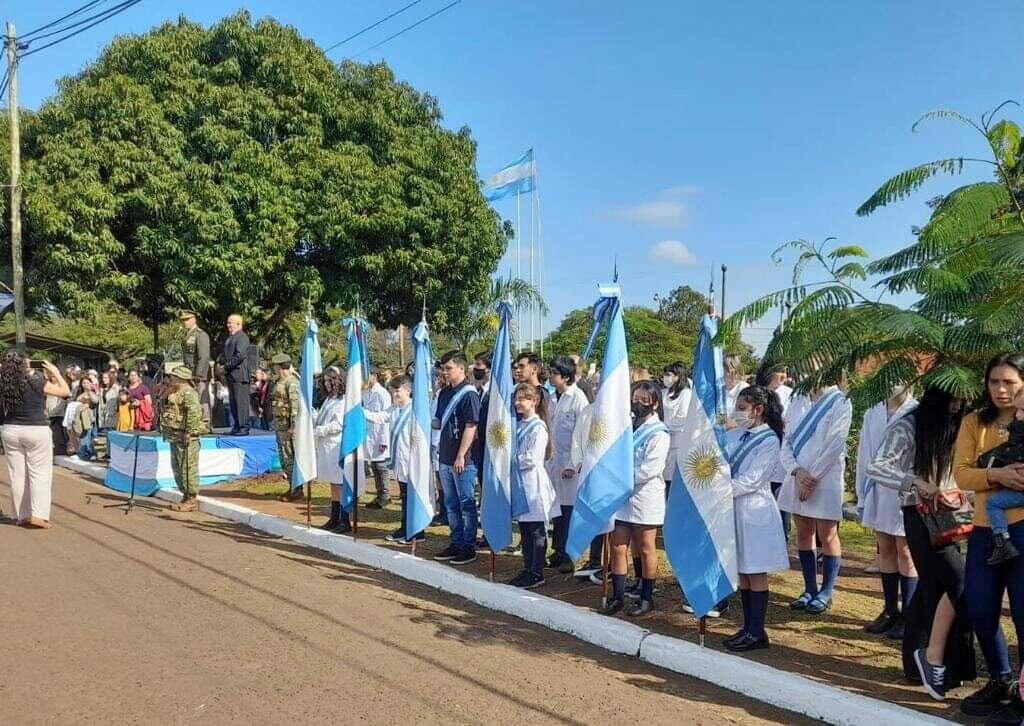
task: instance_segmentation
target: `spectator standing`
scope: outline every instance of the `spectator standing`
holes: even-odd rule
[[[243,320],[240,314],[233,314],[228,317],[226,325],[229,335],[225,342],[222,358],[229,394],[229,404],[231,412],[232,426],[231,435],[249,435],[249,406],[251,372],[249,368],[248,358],[250,342],[243,328]]]
[[[376,487],[376,500],[366,506],[369,508],[382,509],[390,503],[389,485],[390,481],[389,461],[391,457],[390,447],[390,427],[388,422],[379,419],[367,422],[367,431],[366,448],[369,454],[369,468],[373,475]],[[391,396],[381,382],[384,378],[382,369],[373,366],[367,376],[366,389],[362,395],[362,403],[365,411],[381,413],[391,408]]]

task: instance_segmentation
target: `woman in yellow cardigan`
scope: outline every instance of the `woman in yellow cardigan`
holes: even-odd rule
[[[964,700],[960,710],[970,715],[993,715],[992,723],[1020,723],[1024,717],[1024,707],[1013,679],[1006,642],[999,624],[1004,592],[1009,592],[1010,607],[1018,638],[1018,656],[1024,658],[1024,557],[995,565],[986,564],[993,550],[993,538],[985,508],[985,501],[989,493],[999,488],[1024,490],[1024,464],[1016,464],[1003,468],[978,468],[978,457],[1007,440],[1009,424],[1015,419],[1014,398],[1024,386],[1024,354],[1004,354],[990,361],[986,370],[986,391],[983,406],[964,418],[957,440],[954,456],[954,475],[959,488],[974,492],[974,529],[968,540],[965,581],[969,617],[987,665],[991,680],[983,689]],[[1024,508],[1007,509],[1010,539],[1017,548],[1024,546]]]

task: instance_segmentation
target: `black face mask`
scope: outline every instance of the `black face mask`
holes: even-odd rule
[[[487,373],[486,369],[473,368],[472,370],[474,379],[478,381],[481,381],[485,379]]]
[[[631,405],[631,411],[633,418],[633,424],[634,428],[640,426],[651,414],[654,410],[652,406],[648,404],[634,401]]]

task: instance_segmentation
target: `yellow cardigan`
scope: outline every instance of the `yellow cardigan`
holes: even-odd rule
[[[989,484],[986,469],[977,467],[976,463],[979,456],[1008,440],[1008,432],[1000,430],[996,424],[983,424],[980,420],[977,412],[972,412],[963,419],[955,446],[953,467],[956,483],[961,489],[975,492],[974,505],[974,525],[985,527],[990,526],[985,506],[985,501],[989,492],[999,488]],[[1024,508],[1014,508],[1006,511],[1008,523],[1012,524],[1024,520]]]

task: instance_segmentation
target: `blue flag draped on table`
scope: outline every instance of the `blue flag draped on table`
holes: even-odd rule
[[[510,329],[512,310],[508,303],[503,302],[498,305],[499,327],[492,357],[492,377],[489,391],[488,418],[483,424],[485,436],[481,498],[481,522],[485,537],[492,551],[502,550],[512,544],[512,520],[530,510],[520,479],[517,475],[516,456],[517,420],[513,399],[515,385],[511,374]]]
[[[424,530],[434,517],[434,476],[432,468],[430,445],[431,435],[430,391],[433,356],[426,321],[421,321],[413,330],[412,337],[414,352],[414,372],[412,388],[412,418],[406,425],[411,427],[409,437],[411,442],[405,530],[409,538]]]
[[[693,380],[694,393],[686,416],[677,460],[674,464],[672,484],[667,504],[663,533],[666,553],[682,589],[696,616],[701,618],[736,589],[738,580],[733,495],[729,464],[725,454],[725,433],[719,418],[724,398],[723,372],[721,352],[712,342],[718,328],[712,316],[705,316],[700,329],[694,357]]]
[[[293,440],[294,454],[294,464],[291,485],[292,489],[299,488],[316,477],[316,460],[315,441],[313,433],[313,401],[314,377],[322,371],[322,360],[318,337],[318,325],[311,317],[308,321],[302,347],[299,384],[300,388],[300,402],[298,419],[295,423]]]
[[[632,493],[634,484],[634,463],[629,366],[619,286],[599,287],[600,296],[593,309],[594,324],[583,357],[589,358],[602,326],[607,322],[607,335],[602,366],[601,385],[594,400],[590,427],[586,434],[578,494],[569,527],[566,552],[574,560],[578,559],[596,535],[610,531],[615,514]]]
[[[485,186],[482,192],[487,201],[495,201],[514,194],[525,194],[533,191],[536,187],[536,168],[534,158],[534,150],[531,148],[520,158],[485,181]]]
[[[345,318],[343,322],[346,328],[348,351],[348,364],[344,405],[343,427],[339,453],[343,476],[342,487],[342,507],[347,512],[351,512],[354,503],[358,497],[366,492],[365,459],[357,461],[356,452],[363,447],[367,436],[367,424],[362,404],[362,394],[366,356],[365,345],[367,322],[354,318]]]

